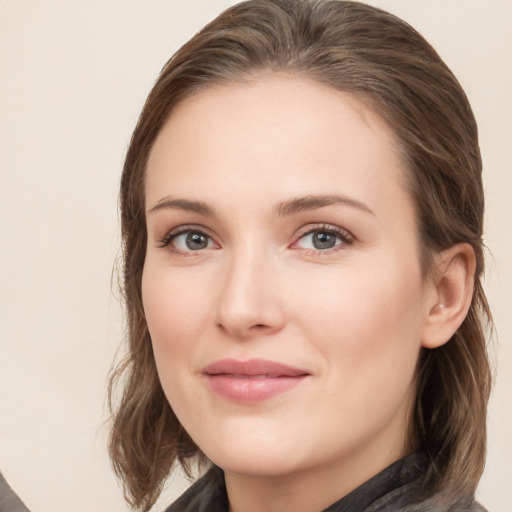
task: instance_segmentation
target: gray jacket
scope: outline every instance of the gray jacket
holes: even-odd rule
[[[456,508],[448,510],[436,504],[438,496],[425,499],[420,499],[425,493],[425,488],[429,479],[430,465],[426,456],[420,453],[415,453],[397,461],[338,501],[327,508],[322,512],[487,512],[472,499],[468,499],[466,503]],[[214,467],[194,484],[174,503],[165,512],[228,512],[228,501],[222,472],[218,467]]]

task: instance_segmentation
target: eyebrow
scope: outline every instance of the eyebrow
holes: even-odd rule
[[[353,207],[368,213],[375,215],[374,213],[365,203],[344,195],[307,195],[307,196],[295,198],[279,204],[277,208],[277,214],[280,216],[288,216],[299,212],[312,210],[332,205],[343,205]]]
[[[168,196],[160,200],[152,207],[148,209],[147,213],[155,212],[164,209],[179,209],[198,213],[203,215],[214,216],[216,212],[204,202],[185,199],[175,199]]]
[[[287,216],[304,211],[313,210],[332,205],[343,205],[353,207],[368,213],[375,215],[373,211],[364,203],[344,195],[309,195],[296,198],[278,204],[276,210],[277,216]],[[184,199],[175,199],[168,196],[159,201],[147,211],[150,213],[164,209],[179,209],[193,212],[209,216],[215,216],[215,210],[203,202],[199,201]]]

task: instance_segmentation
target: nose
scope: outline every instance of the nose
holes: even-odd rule
[[[261,251],[253,250],[247,248],[227,261],[226,270],[222,277],[222,282],[215,312],[215,320],[219,328],[226,332],[231,336],[238,339],[244,339],[257,335],[273,334],[281,330],[285,322],[284,306],[281,299],[278,271],[277,266],[268,255]]]

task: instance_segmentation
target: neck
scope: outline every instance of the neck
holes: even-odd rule
[[[229,500],[229,512],[318,512],[325,509],[348,494],[369,479],[406,454],[402,449],[390,451],[376,455],[374,447],[367,447],[365,457],[358,451],[357,456],[350,454],[343,458],[334,460],[331,464],[281,475],[264,476],[258,475],[242,475],[225,471],[226,488]]]

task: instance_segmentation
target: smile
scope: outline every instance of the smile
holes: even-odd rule
[[[253,359],[245,361],[239,361],[232,359],[225,359],[213,363],[205,367],[202,372],[214,392],[230,401],[248,404],[264,401],[294,388],[306,379],[311,374],[303,369],[296,368],[276,362],[262,359]]]

